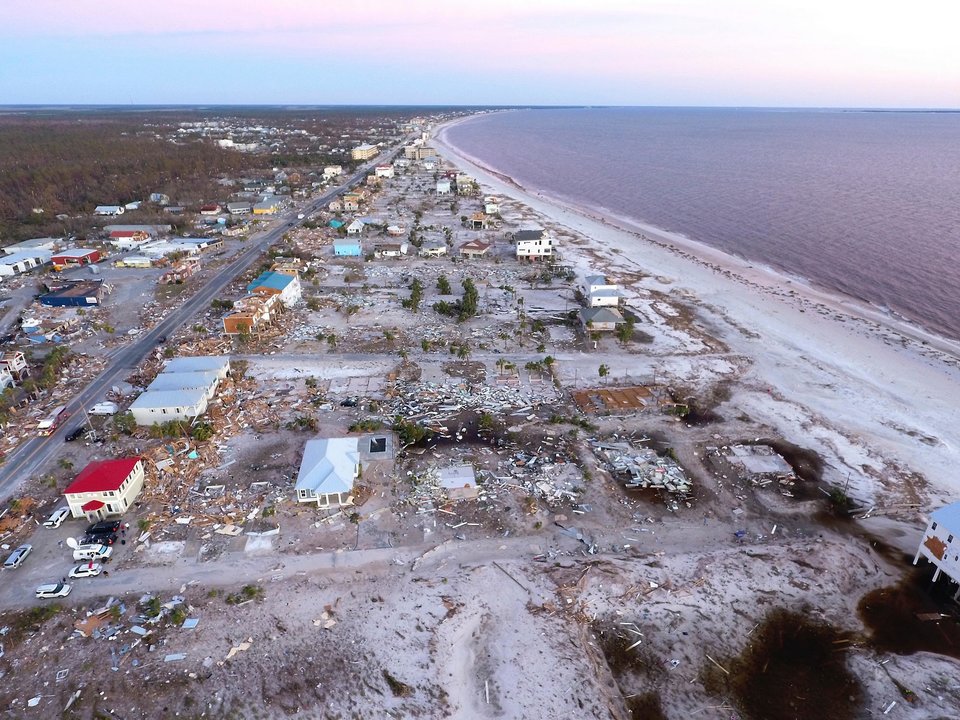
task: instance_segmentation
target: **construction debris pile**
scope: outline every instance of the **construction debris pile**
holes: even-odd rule
[[[123,602],[113,597],[109,598],[104,606],[86,613],[86,618],[74,622],[75,637],[99,640],[121,641],[115,645],[110,646],[110,668],[116,672],[126,660],[128,655],[139,646],[143,645],[148,652],[153,652],[166,643],[166,639],[157,637],[153,629],[164,621],[168,625],[175,625],[184,630],[191,630],[197,627],[199,619],[187,617],[192,608],[186,605],[184,595],[175,595],[167,602],[161,602],[159,598],[148,594],[141,597],[137,605],[138,613],[127,620],[127,607]],[[166,662],[183,659],[185,655],[180,654],[168,655],[162,659]],[[132,658],[129,666],[135,668],[148,664],[138,658]],[[133,639],[127,640],[127,635],[132,635]],[[58,672],[57,682],[62,680]],[[66,670],[61,670],[65,677]]]
[[[555,391],[552,385],[531,389],[502,385],[495,387],[455,381],[443,383],[427,383],[398,381],[395,385],[396,395],[386,409],[390,417],[398,416],[442,434],[449,433],[448,423],[453,423],[460,414],[465,412],[488,413],[496,417],[518,420],[536,420],[537,416],[534,411],[547,402],[555,399]]]
[[[468,454],[479,458],[475,470],[475,482],[468,493],[463,487],[452,488],[446,476],[450,469],[430,465],[406,473],[413,483],[411,492],[404,502],[418,507],[422,512],[431,512],[451,501],[475,498],[481,504],[494,503],[511,491],[544,501],[552,509],[566,502],[575,503],[584,491],[583,473],[563,438],[545,437],[534,450],[508,441],[500,442],[496,450],[467,443],[456,445],[453,454],[458,462],[466,462]],[[445,455],[449,456],[451,450],[445,447]]]
[[[606,462],[614,475],[625,480],[625,486],[630,489],[656,489],[684,499],[688,496],[692,489],[692,483],[678,464],[670,456],[661,456],[655,451],[648,448],[636,447],[628,443],[595,443],[595,448],[598,456]],[[669,499],[666,506],[671,510],[677,510],[678,506],[675,499]]]

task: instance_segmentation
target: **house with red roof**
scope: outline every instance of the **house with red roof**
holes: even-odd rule
[[[71,484],[65,489],[64,493],[73,517],[85,517],[92,522],[123,514],[135,500],[142,490],[144,479],[144,465],[141,456],[91,462],[79,473]]]

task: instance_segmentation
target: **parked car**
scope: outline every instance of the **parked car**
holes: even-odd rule
[[[162,344],[166,342],[167,340],[167,336],[163,335],[157,338],[157,340],[158,344]]]
[[[68,596],[73,588],[70,584],[62,583],[40,585],[36,590],[36,597],[43,599],[59,598]]]
[[[119,520],[116,521],[100,521],[88,527],[85,534],[92,534],[90,535],[101,534],[106,534],[115,533],[119,531],[121,524]]]
[[[42,522],[44,527],[53,528],[59,528],[64,521],[70,516],[70,508],[62,507],[55,510],[46,521]]]
[[[112,547],[100,544],[83,544],[74,549],[73,554],[74,561],[95,561],[107,559],[112,555]]]
[[[32,546],[28,544],[24,544],[14,550],[4,563],[4,568],[12,569],[17,568],[21,565],[32,550]]]
[[[85,535],[80,539],[79,544],[84,545],[94,545],[98,544],[107,546],[111,546],[115,544],[118,536],[114,533],[108,534],[89,534]]]
[[[79,426],[68,433],[64,438],[65,442],[72,442],[80,439],[85,435],[85,430],[83,426]]]
[[[91,561],[77,566],[72,569],[69,574],[69,578],[81,578],[94,577],[101,574],[103,567],[100,563],[95,563]]]

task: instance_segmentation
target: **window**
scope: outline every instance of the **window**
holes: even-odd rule
[[[933,522],[931,528],[932,530],[936,530],[937,528],[937,522]]]
[[[954,538],[952,534],[949,534],[947,538],[947,543],[951,543],[952,542]]]

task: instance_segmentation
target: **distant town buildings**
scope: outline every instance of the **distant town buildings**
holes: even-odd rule
[[[375,158],[379,153],[379,149],[377,146],[368,144],[361,144],[351,150],[351,158],[356,161],[360,161]]]

